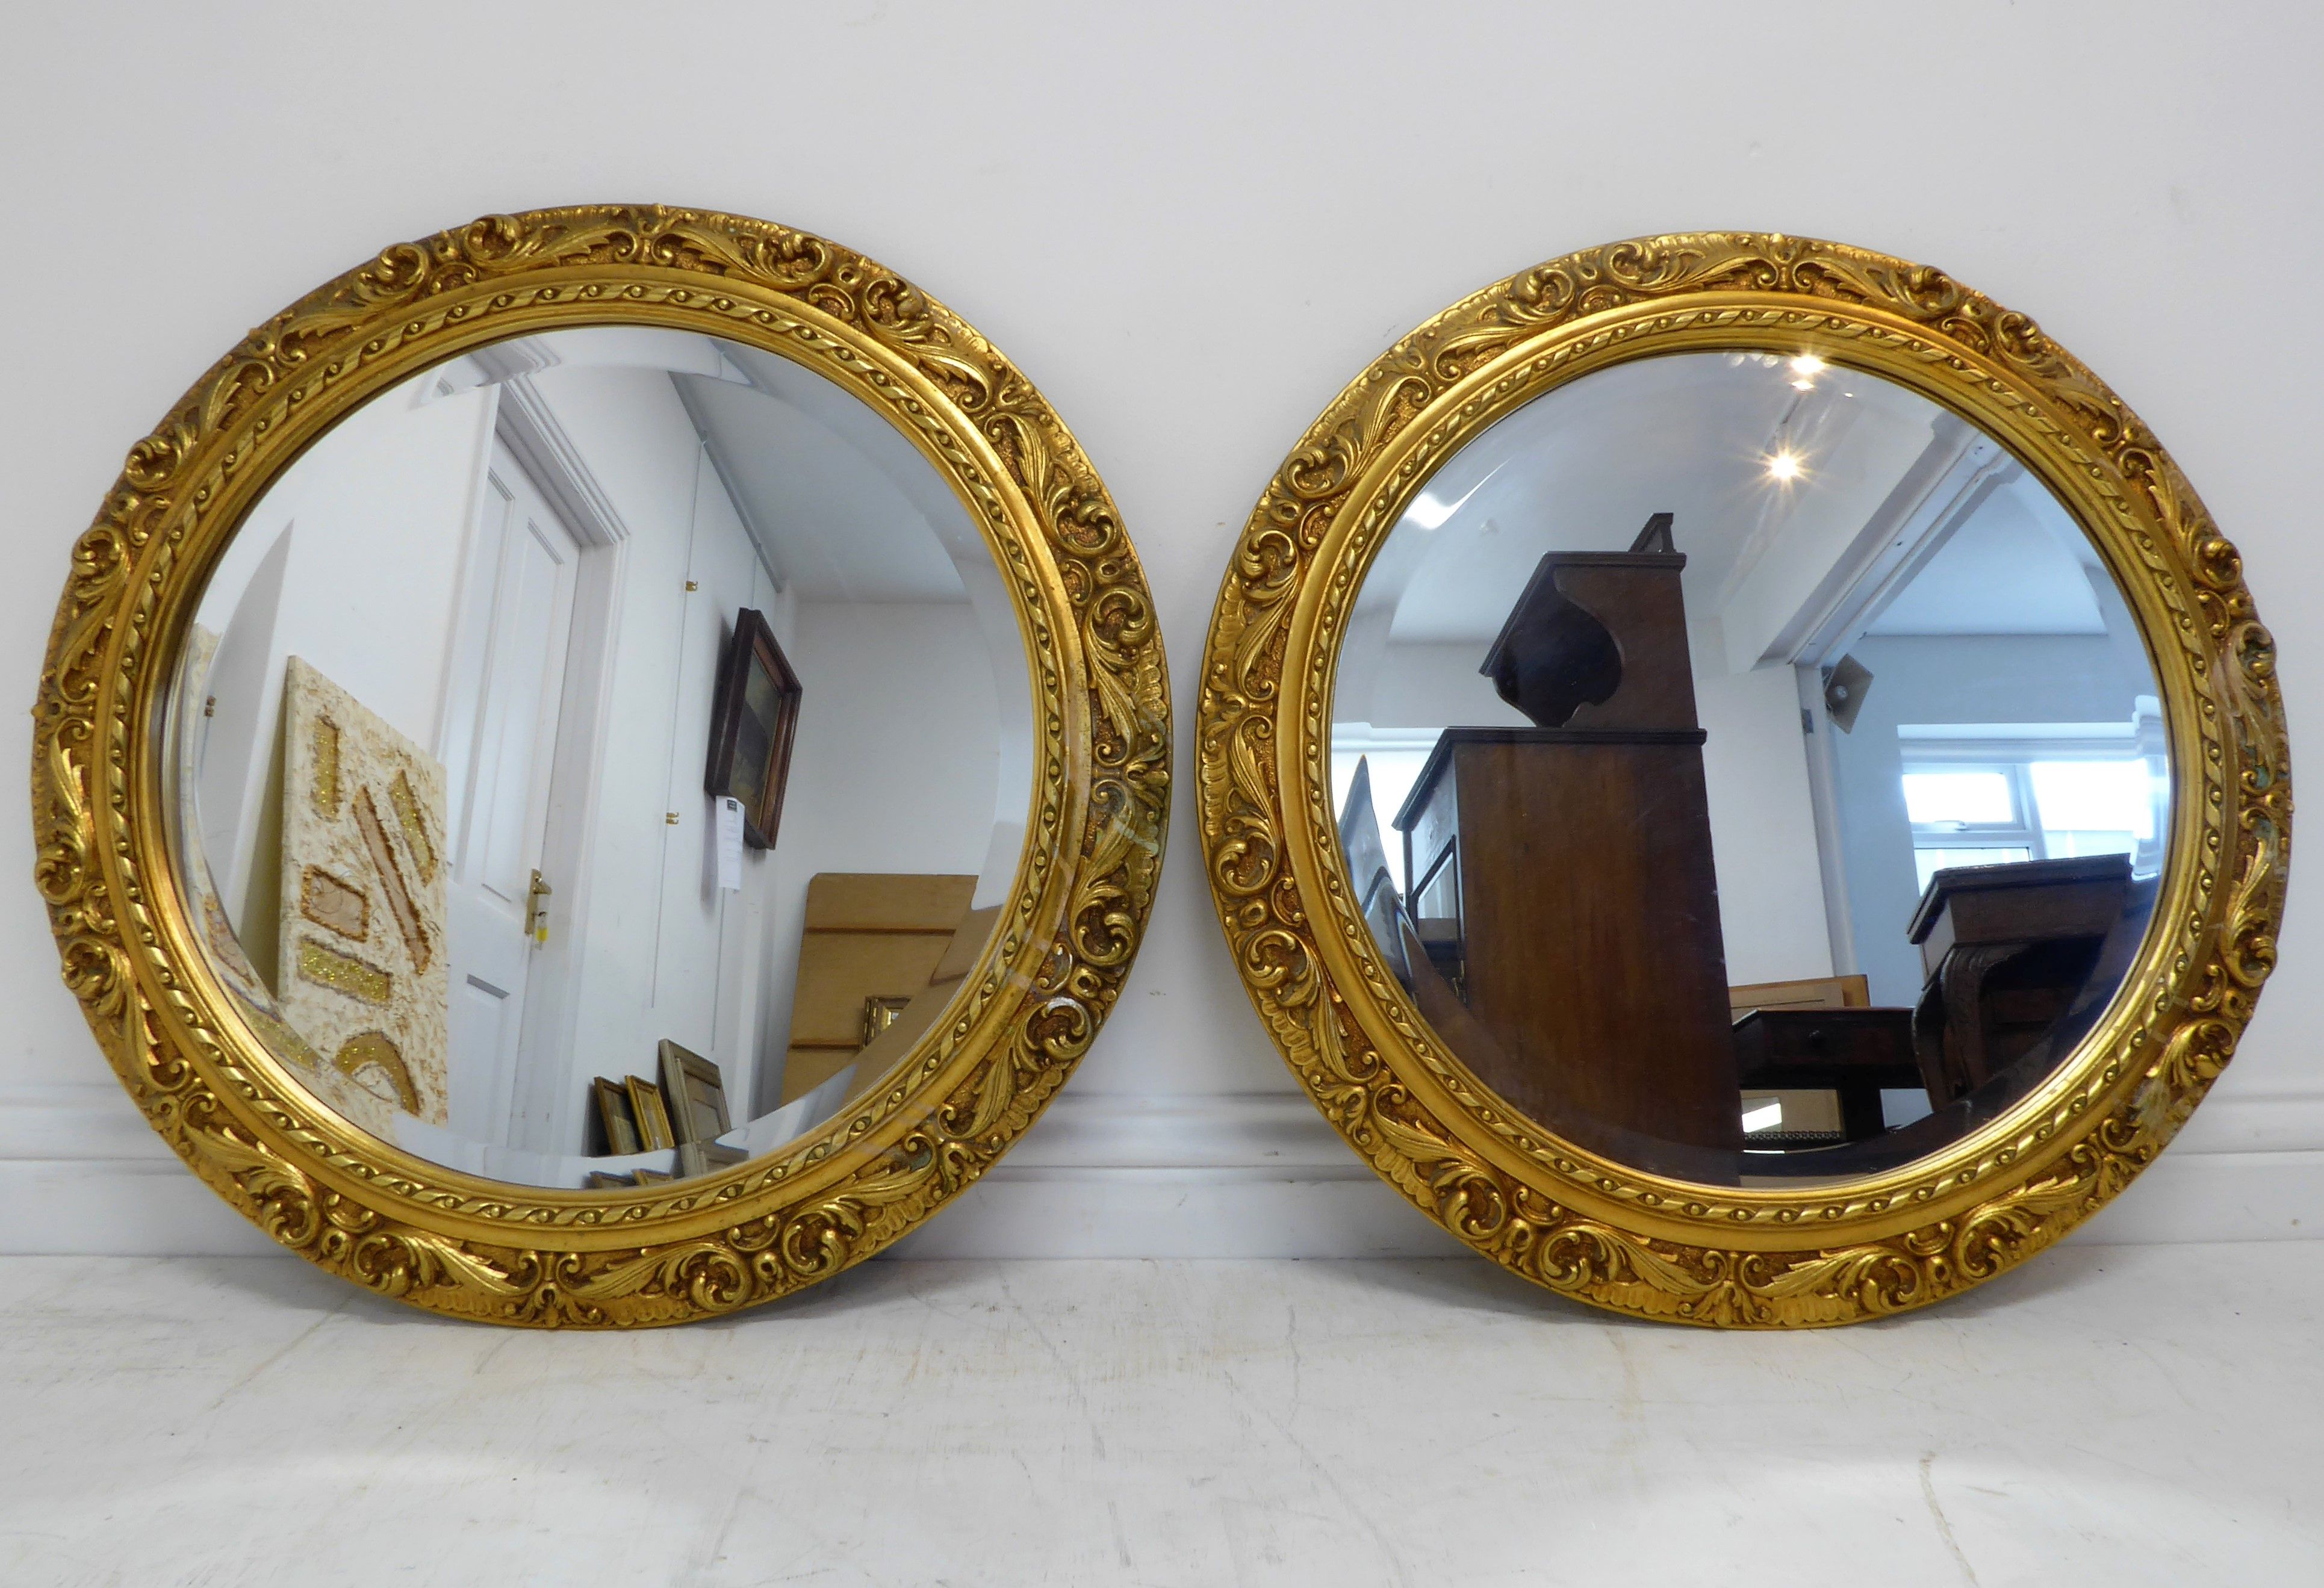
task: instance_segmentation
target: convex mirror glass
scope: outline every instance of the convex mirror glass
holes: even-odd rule
[[[137,444],[71,558],[34,708],[34,870],[69,986],[129,1094],[197,1176],[274,1239],[342,1277],[431,1310],[525,1325],[632,1326],[731,1312],[830,1277],[903,1236],[979,1179],[1054,1099],[1121,994],[1154,898],[1171,780],[1167,672],[1143,571],[1100,477],[1033,383],[964,320],[904,278],[825,237],[729,213],[615,204],[500,215],[383,250],[246,334]]]
[[[1367,1164],[1460,1241],[1536,1283],[1617,1310],[1699,1325],[1805,1326],[1883,1316],[1948,1297],[2055,1242],[2153,1161],[2226,1065],[2276,960],[2292,808],[2275,655],[2235,552],[2160,442],[2120,398],[2031,319],[1925,264],[1776,233],[1700,233],[1632,239],[1555,258],[1466,297],[1394,343],[1344,388],[1288,451],[1230,557],[1204,660],[1197,790],[1209,880],[1235,967],[1299,1085]]]
[[[1452,456],[1405,510],[1363,578],[1338,666],[1330,749],[1341,841],[1379,952],[1478,1078],[1558,1134],[1646,1169],[1715,1183],[1858,1172],[1904,1161],[1985,1122],[2048,1075],[2108,1002],[2145,930],[2169,828],[2171,784],[2158,691],[2142,636],[2114,580],[2067,509],[1989,434],[1912,391],[1812,355],[1753,351],[1646,357],[1579,378],[1508,414]]]
[[[1030,789],[1031,712],[1016,616],[980,531],[942,476],[885,419],[828,380],[770,352],[692,332],[634,327],[563,329],[499,342],[423,370],[347,414],[255,503],[200,595],[171,720],[184,887],[198,906],[213,969],[290,1048],[317,1099],[373,1134],[434,1162],[526,1185],[574,1187],[699,1172],[775,1149],[835,1114],[930,1027],[982,949],[1019,868]]]

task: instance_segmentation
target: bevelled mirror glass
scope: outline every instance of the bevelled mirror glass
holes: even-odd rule
[[[1477,1078],[1561,1136],[1639,1168],[1721,1185],[1769,1177],[1835,1177],[1898,1164],[1960,1137],[2046,1078],[2112,998],[2151,916],[2171,799],[2158,689],[2137,626],[2091,542],[2043,484],[1975,424],[1884,378],[1802,354],[1702,352],[1635,360],[1573,380],[1502,419],[1448,457],[1388,532],[1354,601],[1332,702],[1331,757],[1340,841],[1379,954]]]
[[[364,402],[307,449],[253,505],[198,596],[169,718],[183,885],[198,908],[212,967],[300,1056],[304,1082],[339,1115],[429,1161],[521,1184],[569,1188],[744,1160],[796,1140],[874,1084],[935,1020],[990,938],[1019,867],[1031,789],[1032,711],[1014,609],[976,525],[935,467],[881,415],[827,379],[776,354],[690,330],[590,327],[512,337],[428,367]]]
[[[1247,530],[1213,623],[1201,740],[1211,878],[1240,967],[1300,1080],[1366,1159],[1456,1234],[1528,1278],[1602,1305],[1683,1321],[1749,1325],[1835,1323],[1923,1304],[1998,1271],[2088,1216],[2153,1157],[2219,1070],[2273,962],[2291,809],[2271,651],[2227,546],[2151,434],[2036,327],[1923,267],[1801,239],[1727,235],[1650,239],[1554,261],[1461,303],[1385,354],[1294,450]]]
[[[158,934],[106,949],[112,981],[80,987],[133,1091],[215,1186],[317,1261],[426,1305],[520,1322],[659,1323],[775,1296],[869,1254],[937,1207],[1027,1125],[1074,1065],[1119,991],[1150,900],[1167,787],[1167,700],[1143,578],[1100,483],[1033,389],[966,326],[900,279],[825,240],[731,217],[612,208],[501,217],[384,254],[256,332],[140,453],[82,551],[45,682],[44,879],[70,967],[104,896],[153,900]],[[92,760],[89,679],[147,726]],[[97,835],[113,815],[67,797],[109,776],[137,790],[119,844]],[[124,1043],[106,1010],[126,994],[161,1011]]]

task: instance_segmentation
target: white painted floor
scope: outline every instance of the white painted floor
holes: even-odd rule
[[[1540,1294],[1480,1262],[875,1262],[786,1305],[720,1323],[628,1336],[523,1334],[433,1320],[282,1260],[0,1259],[0,1583],[571,1584],[1495,1583],[2261,1584],[2324,1583],[2324,1242],[2196,1248],[2070,1246],[1947,1307],[1886,1324],[1796,1335],[1716,1334],[1617,1321]]]

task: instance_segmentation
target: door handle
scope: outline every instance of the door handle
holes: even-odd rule
[[[533,869],[528,896],[528,907],[525,930],[538,944],[545,945],[548,939],[548,909],[545,901],[554,891],[539,869]]]

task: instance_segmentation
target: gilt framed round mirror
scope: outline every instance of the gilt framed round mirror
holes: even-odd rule
[[[2044,1248],[2115,1195],[2168,1142],[2228,1059],[2272,965],[2286,873],[2291,792],[2273,657],[2234,553],[2160,443],[2098,379],[2034,324],[1933,270],[1858,249],[1780,235],[1723,233],[1643,239],[1560,258],[1456,303],[1379,356],[1299,440],[1251,515],[1222,586],[1203,667],[1197,798],[1209,878],[1239,971],[1300,1084],[1377,1172],[1477,1251],[1570,1297],[1655,1318],[1741,1327],[1830,1324],[1889,1314],[1950,1296]]]
[[[285,1244],[332,1271],[428,1308],[503,1323],[604,1325],[671,1323],[776,1297],[878,1251],[977,1179],[1055,1094],[1119,995],[1151,903],[1167,803],[1168,712],[1160,645],[1140,568],[1102,483],[1053,411],[1001,354],[918,288],[835,243],[743,217],[659,208],[593,206],[494,217],[382,253],[251,332],[139,444],[74,557],[39,691],[33,786],[39,872],[71,988],[146,1117],[210,1186]]]

